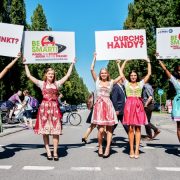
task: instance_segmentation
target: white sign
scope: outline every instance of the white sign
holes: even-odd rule
[[[4,23],[0,23],[0,55],[5,56],[13,57],[17,57],[18,53],[20,52],[21,44],[22,39],[23,31],[24,26],[11,24]]]
[[[156,41],[156,51],[158,55],[157,58],[160,59],[176,59],[180,58],[180,27],[171,27],[167,28],[157,28],[156,31],[157,38]]]
[[[66,63],[73,62],[75,57],[75,33],[73,32],[64,32],[44,31],[27,31],[25,32],[24,45],[24,56],[26,59],[26,64],[43,63]]]
[[[97,60],[107,60],[126,59],[145,59],[148,57],[147,56],[146,35],[145,30],[117,30],[113,31],[97,31],[95,32],[96,50],[97,56]]]

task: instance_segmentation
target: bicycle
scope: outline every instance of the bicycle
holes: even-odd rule
[[[68,123],[68,121],[71,125],[76,126],[77,126],[81,123],[82,119],[81,115],[77,112],[73,111],[68,111],[67,113],[67,111],[63,113],[63,120],[65,117],[65,121],[61,121],[64,123]]]

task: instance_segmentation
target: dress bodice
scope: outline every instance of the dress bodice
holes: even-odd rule
[[[127,97],[141,97],[143,85],[144,85],[144,80],[143,80],[139,82],[137,82],[137,86],[133,87],[135,86],[131,86],[131,83],[129,81],[125,80],[125,85],[126,93]]]
[[[47,89],[46,84],[44,81],[43,89],[42,90],[43,100],[49,100],[47,101],[52,100],[54,101],[58,99],[58,89],[55,83],[56,88],[48,88]]]
[[[100,82],[99,77],[96,81],[96,96],[99,96],[110,97],[110,95],[112,88],[113,84],[113,80],[109,81],[109,85],[107,87],[100,85]]]

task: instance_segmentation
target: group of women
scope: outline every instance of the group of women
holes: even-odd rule
[[[98,126],[98,155],[101,157],[106,158],[110,157],[111,151],[112,129],[114,125],[118,123],[117,117],[112,103],[110,99],[110,95],[113,85],[117,83],[121,79],[123,82],[125,87],[127,98],[124,111],[123,124],[127,125],[129,130],[128,133],[129,140],[130,150],[129,154],[130,158],[139,158],[139,150],[141,135],[141,126],[147,124],[147,119],[141,99],[141,94],[143,86],[148,80],[151,74],[151,64],[148,58],[146,60],[148,68],[148,72],[146,76],[140,81],[139,77],[137,72],[133,70],[129,73],[127,80],[124,74],[124,69],[126,64],[128,60],[124,61],[121,67],[119,76],[115,79],[110,79],[109,71],[105,68],[102,68],[98,76],[96,74],[94,70],[96,59],[96,54],[94,54],[93,61],[91,67],[91,73],[96,85],[96,99],[94,103],[93,111],[91,121],[92,124]],[[62,86],[71,74],[75,61],[70,65],[70,66],[66,75],[60,80],[56,80],[55,73],[54,69],[48,68],[45,73],[43,80],[39,80],[32,76],[30,72],[27,64],[24,65],[26,74],[28,78],[40,88],[42,92],[43,98],[38,111],[34,132],[41,135],[42,133],[48,160],[52,160],[59,161],[58,153],[59,135],[61,134],[62,126],[61,124],[62,114],[60,111],[58,101],[58,88]],[[172,115],[173,119],[177,122],[177,134],[180,142],[180,109],[179,111],[180,103],[180,79],[176,79],[166,68],[162,61],[159,61],[159,63],[176,89],[177,94],[174,100]],[[16,58],[8,65],[4,69],[0,74],[0,78],[2,78],[12,66],[13,66],[20,56],[20,53],[17,58]],[[53,135],[53,156],[51,153],[49,146],[49,135]],[[102,143],[104,134],[104,131],[106,131],[107,137],[107,144],[104,152]],[[135,138],[135,150],[134,147],[134,136]]]

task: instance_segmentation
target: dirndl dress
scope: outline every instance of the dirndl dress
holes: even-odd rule
[[[177,94],[174,98],[173,101],[172,106],[172,110],[171,115],[173,120],[176,121],[180,121],[180,81],[179,81],[173,76],[171,76],[170,80],[174,86]]]
[[[91,122],[94,124],[104,126],[113,126],[118,123],[117,117],[111,100],[110,99],[110,93],[112,89],[113,85],[113,80],[110,81],[108,86],[106,87],[101,86],[99,78],[96,81],[96,97],[93,110],[92,118]]]
[[[56,88],[47,88],[46,86],[46,82],[44,82],[43,85],[42,91],[43,99],[38,110],[36,122],[34,130],[35,133],[38,134],[56,135],[60,135],[61,134],[62,124],[61,120],[62,118],[62,114],[60,111],[58,100],[58,89],[56,84],[54,82],[54,84]]]
[[[124,85],[125,85],[126,93],[127,97],[124,109],[123,124],[126,125],[139,126],[148,124],[148,122],[146,114],[144,108],[142,98],[141,100],[142,89],[144,85],[144,81],[143,80],[139,82],[138,82],[136,87],[132,87],[129,81],[125,80]]]

